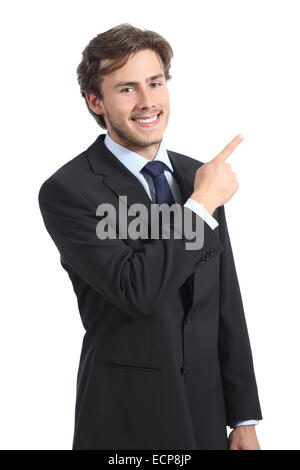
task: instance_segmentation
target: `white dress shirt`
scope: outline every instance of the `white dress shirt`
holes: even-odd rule
[[[106,146],[119,160],[142,184],[153,203],[156,203],[155,189],[152,178],[149,174],[141,172],[142,168],[148,163],[147,159],[139,154],[130,150],[114,141],[107,132],[104,142]],[[183,202],[180,189],[172,174],[174,171],[163,141],[160,144],[158,151],[153,161],[159,160],[167,165],[168,169],[164,169],[164,173],[170,186],[175,202],[178,203],[183,204]],[[208,225],[214,230],[219,225],[217,220],[198,202],[194,199],[188,198],[184,205],[192,210],[205,220]],[[231,427],[246,425],[258,424],[259,420],[249,420],[236,423]]]

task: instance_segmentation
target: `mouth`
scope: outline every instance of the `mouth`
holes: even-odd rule
[[[159,113],[159,114],[150,116],[146,118],[142,119],[143,118],[131,118],[132,121],[138,126],[144,128],[152,128],[156,126],[160,121],[160,115],[162,113]]]

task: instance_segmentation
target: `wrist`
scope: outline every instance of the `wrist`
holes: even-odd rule
[[[234,430],[238,430],[237,429],[244,433],[253,432],[255,432],[255,425],[236,425],[235,427],[234,425]]]
[[[194,191],[190,196],[191,199],[193,199],[199,203],[212,215],[216,208],[205,199],[204,196]]]

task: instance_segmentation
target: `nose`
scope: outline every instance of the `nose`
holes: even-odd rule
[[[137,95],[137,100],[136,109],[141,110],[150,109],[148,110],[154,109],[158,110],[157,109],[157,105],[154,103],[152,94],[151,93],[151,89],[147,88],[140,88]]]

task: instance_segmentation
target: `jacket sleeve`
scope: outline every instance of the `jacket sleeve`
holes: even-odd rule
[[[224,206],[220,206],[219,211],[220,233],[220,239],[223,245],[224,249],[220,256],[220,314],[219,337],[219,352],[227,421],[227,426],[232,426],[237,422],[253,419],[261,420],[262,417],[256,382],[251,349],[241,295],[232,250],[225,214]]]
[[[94,288],[94,290],[115,306],[133,317],[147,315],[161,304],[176,290],[183,284],[186,279],[195,269],[197,265],[205,262],[209,257],[214,256],[221,252],[223,248],[213,229],[194,212],[187,208],[183,209],[192,213],[193,228],[196,224],[195,218],[199,217],[204,226],[204,242],[201,249],[186,250],[185,244],[192,241],[184,235],[184,229],[182,224],[182,238],[171,237],[175,226],[170,226],[170,239],[159,238],[146,240],[141,249],[135,250],[122,239],[101,239],[97,237],[96,226],[100,219],[96,214],[97,207],[85,198],[80,192],[61,181],[51,177],[42,184],[38,196],[40,209],[46,228],[58,249],[63,259],[73,270],[76,274]]]

